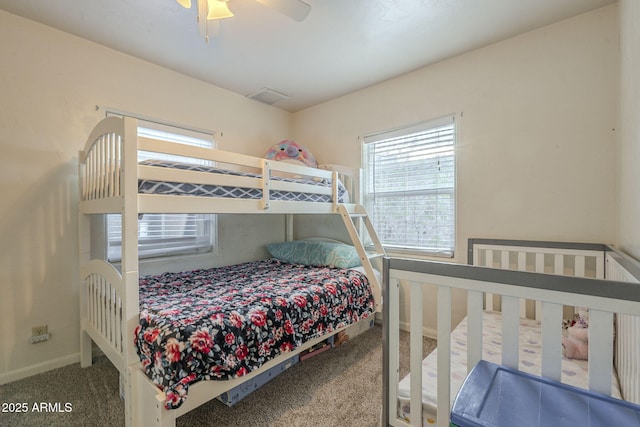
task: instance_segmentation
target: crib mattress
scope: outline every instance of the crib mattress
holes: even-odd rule
[[[519,359],[520,363],[519,370],[535,375],[540,375],[542,350],[541,345],[542,340],[541,335],[540,322],[532,319],[520,319]],[[422,361],[422,426],[434,425],[436,421],[437,407],[437,348]],[[467,333],[467,319],[466,316],[451,333],[451,401],[452,403],[467,375],[466,351]],[[485,312],[483,314],[483,359],[497,364],[501,364],[501,314],[497,312]],[[561,364],[561,382],[588,390],[588,361],[563,358]],[[399,384],[398,397],[399,395],[398,416],[408,421],[411,417],[410,398],[410,378],[408,374]],[[617,398],[621,396],[617,380],[614,375],[612,383],[612,396]]]
[[[204,197],[217,197],[243,199],[262,199],[262,190],[255,188],[232,187],[226,186],[146,180],[139,180],[138,193],[145,194],[181,195]],[[254,178],[262,178],[259,174],[229,170],[203,165],[199,165],[161,160],[147,160],[140,163],[144,165],[185,170],[211,173]],[[328,203],[332,202],[332,196],[320,194],[274,190],[270,190],[269,195],[271,200],[306,202],[321,202]],[[329,181],[301,178],[292,178],[273,176],[271,180],[314,185],[319,187],[332,188]],[[349,196],[343,184],[338,182],[338,203],[349,203]]]
[[[222,380],[241,377],[259,368],[273,358],[295,349],[304,343],[370,316],[375,312],[374,301],[368,279],[358,271],[325,267],[312,267],[286,263],[273,259],[205,270],[140,277],[140,322],[135,332],[135,343],[144,371],[154,383],[166,393],[166,409],[178,408],[184,401],[190,385],[201,380]]]

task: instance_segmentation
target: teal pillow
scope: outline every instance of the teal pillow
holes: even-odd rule
[[[272,256],[282,261],[298,264],[313,266],[328,266],[340,268],[350,268],[360,266],[361,262],[356,250],[353,246],[338,242],[332,242],[309,240],[298,240],[279,243],[272,243],[267,245],[267,249]]]

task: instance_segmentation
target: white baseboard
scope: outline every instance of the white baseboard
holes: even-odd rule
[[[437,330],[432,328],[428,328],[423,326],[423,336],[434,339],[437,339]],[[406,322],[400,321],[399,326],[401,330],[409,332],[410,330],[410,323]],[[383,320],[382,313],[376,313],[375,320],[376,324],[383,324]]]
[[[435,329],[429,328],[423,326],[422,330],[423,336],[434,339],[437,339],[437,332]],[[409,332],[410,330],[410,323],[401,321],[399,322],[400,328],[401,330]]]
[[[79,362],[80,353],[75,353],[73,354],[50,360],[23,368],[0,374],[0,385],[16,381],[38,374]]]
[[[26,378],[52,370],[80,362],[80,353],[78,352],[72,354],[43,362],[26,367],[4,373],[0,373],[0,385],[20,380]],[[92,353],[94,358],[103,354],[98,348],[94,348]]]

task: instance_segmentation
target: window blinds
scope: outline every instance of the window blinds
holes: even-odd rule
[[[212,231],[213,216],[206,214],[144,214],[138,224],[139,257],[143,258],[189,253],[205,252],[212,249]],[[108,260],[113,261],[121,259],[121,215],[107,215],[108,248]]]
[[[364,137],[365,169],[365,204],[383,244],[391,250],[404,250],[426,252],[438,255],[453,256],[455,241],[455,127],[454,116],[445,118],[411,127]]]

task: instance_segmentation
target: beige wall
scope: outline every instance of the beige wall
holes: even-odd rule
[[[217,145],[221,148],[261,156],[267,148],[290,135],[290,114],[157,66],[32,22],[0,12],[0,148],[0,353],[0,383],[37,371],[76,361],[79,348],[77,194],[77,154],[93,126],[105,113],[96,110],[96,104],[169,121],[224,132]],[[256,257],[254,240],[270,240],[264,230],[284,231],[283,218],[272,217],[240,227],[236,220],[226,217],[220,242],[224,250],[208,263],[230,263],[232,257]],[[48,342],[30,345],[31,326],[47,323],[52,337]]]
[[[619,4],[620,10],[620,38],[621,42],[620,75],[620,103],[619,146],[619,183],[618,188],[619,206],[618,229],[618,242],[620,247],[634,257],[640,260],[640,77],[640,25],[640,3],[636,0],[621,0]]]
[[[294,114],[294,133],[297,140],[312,147],[319,162],[360,165],[361,137],[366,134],[411,124],[455,113],[458,120],[457,173],[457,233],[455,262],[466,262],[467,239],[473,237],[599,242],[613,242],[616,236],[616,146],[618,63],[618,10],[615,4],[436,64]],[[435,325],[432,314],[426,323],[428,329]]]
[[[615,181],[618,61],[617,7],[611,6],[459,56],[294,114],[294,133],[298,141],[311,147],[320,162],[360,165],[360,136],[455,113],[459,123],[457,171],[457,261],[466,261],[466,239],[470,237],[507,237],[511,238],[610,242],[615,236]]]

